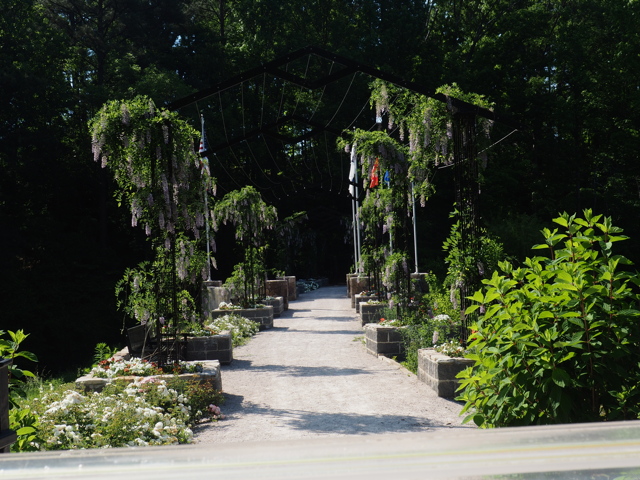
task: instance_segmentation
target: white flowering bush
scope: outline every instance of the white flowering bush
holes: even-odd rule
[[[33,446],[39,449],[47,450],[98,448],[107,448],[128,446],[170,445],[192,443],[193,435],[189,422],[192,417],[188,397],[167,386],[166,381],[150,378],[141,378],[125,387],[118,385],[109,386],[101,393],[94,393],[85,395],[73,390],[61,390],[49,392],[32,401],[32,407],[40,417],[39,438],[42,443]]]
[[[255,322],[239,315],[231,313],[205,322],[205,327],[211,328],[218,331],[229,330],[232,336],[233,345],[237,346],[243,343],[249,338],[259,332],[259,325]]]
[[[224,302],[224,301],[219,303],[218,308],[218,309],[223,310],[225,310],[242,309],[243,307],[239,305],[234,305],[233,303],[229,302]]]
[[[155,363],[150,362],[136,358],[131,358],[130,360],[116,359],[112,358],[100,361],[97,366],[91,369],[90,374],[98,378],[113,378],[119,376],[146,376],[162,374],[162,371],[157,367]]]
[[[381,318],[379,325],[385,327],[393,327],[402,326],[402,323],[397,319],[387,319]]]
[[[155,363],[137,358],[132,358],[129,360],[117,359],[113,358],[100,361],[97,366],[91,369],[90,374],[98,378],[113,378],[123,376],[139,376],[143,377],[155,375],[159,375],[171,373],[176,374],[202,372],[202,364],[195,364],[181,361],[177,364],[169,364],[162,368],[158,367]]]
[[[462,346],[458,340],[451,340],[435,347],[435,350],[439,353],[441,353],[450,357],[463,357],[467,351]]]

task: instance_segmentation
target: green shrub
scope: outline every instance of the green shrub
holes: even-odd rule
[[[485,287],[472,297],[478,303],[466,309],[468,313],[480,308],[481,314],[470,337],[472,353],[466,357],[476,360],[475,366],[460,373],[462,393],[457,399],[466,402],[463,412],[471,413],[464,419],[486,427],[617,420],[637,418],[640,412],[640,349],[640,331],[636,306],[640,296],[632,290],[632,285],[640,285],[640,276],[620,270],[619,266],[632,264],[626,258],[612,253],[612,243],[626,239],[621,229],[613,226],[610,218],[592,215],[591,210],[584,210],[584,219],[564,214],[553,221],[565,228],[564,234],[544,228],[545,243],[532,248],[548,250],[549,257],[526,258],[525,267],[514,270],[508,262],[499,263],[502,274],[495,272],[490,280],[484,280]]]

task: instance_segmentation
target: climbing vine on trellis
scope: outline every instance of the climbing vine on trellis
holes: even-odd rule
[[[347,138],[338,140],[338,146],[347,150],[355,147],[366,195],[360,211],[360,219],[374,264],[380,253],[376,247],[378,238],[371,229],[396,232],[402,249],[408,253],[409,228],[407,220],[411,215],[414,199],[418,199],[423,207],[435,190],[433,179],[436,169],[456,164],[458,220],[463,237],[458,246],[462,253],[459,258],[476,255],[477,216],[475,198],[467,197],[469,188],[477,190],[482,175],[477,169],[472,173],[466,172],[464,163],[475,166],[479,163],[486,169],[488,158],[485,150],[489,145],[493,121],[476,115],[472,112],[459,112],[452,104],[454,98],[489,110],[494,106],[481,95],[463,92],[456,84],[440,87],[435,93],[445,97],[446,102],[430,98],[377,79],[371,83],[372,92],[370,102],[381,128],[386,117],[386,131],[382,128],[376,131],[355,130],[347,134]],[[391,205],[392,215],[382,216],[380,210],[381,196],[375,193],[375,199],[371,200],[373,193],[369,182],[372,174],[377,168],[380,180],[389,171],[388,186],[394,192],[385,199],[387,209]],[[384,277],[388,279],[394,271],[394,279],[400,273],[398,259],[384,253],[387,263]],[[469,281],[472,275],[468,274],[452,281],[454,290]],[[463,186],[458,178],[463,178],[468,185]],[[464,271],[464,264],[453,268]]]
[[[215,194],[215,180],[201,166],[201,160],[194,150],[199,134],[176,113],[157,108],[149,97],[138,97],[129,101],[113,101],[105,104],[89,125],[92,136],[92,149],[95,161],[112,171],[118,186],[115,196],[119,204],[125,204],[131,210],[131,227],[143,227],[152,244],[155,255],[155,261],[141,264],[138,268],[128,270],[116,289],[120,308],[142,323],[171,323],[177,329],[182,323],[196,319],[197,309],[194,300],[200,276],[206,278],[208,260],[202,250],[202,235],[209,212],[205,211],[204,195]],[[215,252],[215,242],[212,238],[211,245]],[[211,257],[211,261],[215,267],[215,259]]]
[[[219,228],[220,223],[225,225],[230,222],[235,226],[235,238],[243,247],[244,259],[237,276],[241,278],[244,288],[242,301],[245,307],[255,304],[256,296],[255,286],[260,282],[266,272],[263,260],[262,249],[265,243],[264,230],[272,230],[275,226],[277,218],[277,212],[275,207],[266,205],[259,192],[249,185],[239,190],[229,192],[216,206],[212,215],[214,231]]]

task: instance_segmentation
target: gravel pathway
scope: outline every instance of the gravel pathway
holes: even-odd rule
[[[214,423],[206,423],[196,428],[195,435],[197,443],[218,443],[291,439],[307,437],[414,432],[420,432],[443,428],[473,428],[461,425],[461,404],[437,397],[433,391],[406,370],[366,353],[362,341],[363,333],[358,316],[351,307],[344,286],[322,288],[300,296],[298,300],[289,304],[289,310],[274,320],[274,328],[259,333],[245,345],[234,350],[234,360],[231,365],[222,367],[222,379],[226,400],[222,408],[227,419]]]

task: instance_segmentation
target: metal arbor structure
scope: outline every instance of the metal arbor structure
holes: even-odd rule
[[[478,195],[479,191],[475,120],[479,116],[515,129],[520,128],[517,123],[490,110],[439,93],[419,84],[314,46],[309,46],[244,72],[169,104],[167,108],[177,110],[195,106],[198,119],[201,113],[199,104],[206,104],[218,117],[218,124],[224,128],[217,134],[220,140],[200,155],[209,155],[210,162],[218,152],[230,149],[236,165],[243,166],[234,149],[244,145],[248,151],[247,158],[259,163],[248,141],[260,139],[265,146],[264,157],[272,160],[274,165],[279,168],[273,153],[273,143],[279,144],[278,150],[304,154],[307,144],[311,139],[324,136],[330,178],[333,186],[333,178],[328,160],[327,134],[339,137],[356,124],[369,101],[368,91],[362,109],[350,123],[345,122],[337,128],[334,121],[351,88],[358,73],[392,83],[411,91],[446,103],[453,118],[454,154],[456,194],[461,232],[461,248],[467,248],[476,257],[479,228]],[[342,100],[336,99],[337,108],[327,122],[314,118],[328,87],[350,77],[351,81]],[[479,275],[461,287],[462,341],[468,337],[464,312],[469,303],[465,297],[479,285]],[[320,92],[320,97],[312,110],[306,116],[297,112],[304,92]],[[224,108],[221,93],[240,88],[235,98],[235,104],[241,106],[241,114],[229,115],[229,107]],[[265,100],[269,87],[281,92],[280,101],[267,103],[267,109],[272,105],[278,105],[276,118],[265,110]],[[309,78],[311,59],[331,65],[327,74],[322,73],[315,79]],[[284,95],[286,84],[299,88],[294,105],[292,100],[287,107]],[[272,178],[257,164],[264,178],[275,184]],[[315,166],[321,177],[328,172],[320,171],[314,150]],[[297,183],[295,178],[288,178],[295,192]],[[250,94],[261,96],[261,99],[248,100]],[[248,123],[245,113],[247,104],[250,110]],[[242,118],[241,126],[238,120],[232,126],[233,118]],[[342,190],[343,169],[339,180]],[[211,101],[218,104],[216,109],[211,107]],[[287,156],[289,166],[295,167]],[[243,174],[252,180],[241,168]]]

